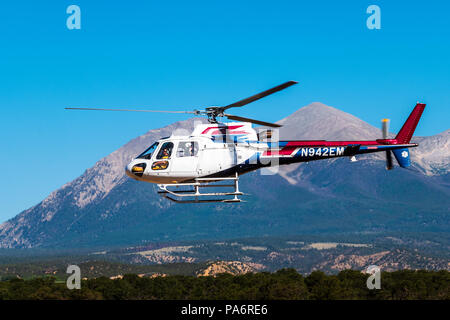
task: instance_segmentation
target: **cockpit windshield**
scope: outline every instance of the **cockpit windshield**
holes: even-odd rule
[[[138,158],[147,159],[151,159],[153,153],[157,148],[159,144],[160,143],[156,142],[153,144],[142,153],[138,156],[136,157]]]

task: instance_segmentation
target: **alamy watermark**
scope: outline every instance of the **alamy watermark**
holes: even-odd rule
[[[367,14],[371,14],[367,19],[366,21],[366,25],[369,30],[377,29],[377,30],[381,29],[381,10],[379,6],[375,5],[369,5],[366,11]]]
[[[367,288],[370,290],[377,289],[381,289],[381,268],[375,265],[371,265],[366,269],[365,273],[370,274],[366,282]]]
[[[266,148],[267,143],[267,149],[259,154],[260,155],[259,159],[250,159],[257,162],[263,166],[260,173],[262,175],[276,175],[279,171],[280,160],[279,137],[279,129],[261,129],[257,132],[258,138],[258,143],[262,144],[262,148]]]
[[[75,5],[71,5],[67,7],[66,12],[66,13],[71,15],[66,19],[66,25],[69,30],[80,29],[81,29],[81,10],[79,6]]]
[[[69,265],[66,271],[66,273],[72,274],[67,278],[66,285],[69,290],[76,289],[81,289],[81,271],[78,265]]]
[[[223,143],[227,145],[234,157],[235,164],[242,164],[241,161],[245,159],[245,164],[261,166],[260,175],[273,175],[278,174],[280,162],[279,137],[279,129],[270,128],[272,129],[259,128],[251,129],[255,132],[247,132],[248,135],[243,137],[237,137],[232,131],[227,124],[220,123],[211,125],[216,125],[221,134],[213,140],[217,143]],[[192,132],[184,128],[177,128],[173,133],[174,136],[190,136]],[[195,120],[193,125],[195,129],[199,125],[205,124],[201,121]]]

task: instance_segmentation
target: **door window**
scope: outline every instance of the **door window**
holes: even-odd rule
[[[157,158],[155,159],[170,159],[174,145],[172,142],[165,142],[161,147],[157,155]]]
[[[198,152],[198,143],[193,141],[181,141],[180,143],[179,141],[177,152],[177,157],[187,157],[196,156]]]

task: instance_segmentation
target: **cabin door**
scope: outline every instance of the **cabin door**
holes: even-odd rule
[[[188,177],[195,177],[197,174],[198,158],[199,160],[198,153],[199,147],[198,142],[194,141],[179,141],[176,150],[175,157],[173,157],[172,163],[171,176]]]

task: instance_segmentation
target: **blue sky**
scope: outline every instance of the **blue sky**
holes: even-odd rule
[[[3,1],[0,10],[0,133],[1,137],[0,160],[0,221],[6,220],[43,199],[52,191],[82,174],[84,170],[131,139],[150,130],[187,117],[182,115],[69,112],[62,108],[69,106],[149,108],[175,110],[198,108],[205,106],[227,104],[288,80],[297,80],[300,84],[244,108],[238,114],[268,121],[276,121],[314,101],[319,101],[350,113],[376,126],[384,116],[391,119],[391,131],[397,131],[417,100],[429,104],[417,131],[417,135],[434,135],[449,128],[450,110],[450,4],[443,1],[201,1],[72,1]],[[81,30],[68,30],[66,26],[66,7],[76,3],[81,9]],[[381,30],[369,30],[366,26],[366,7],[376,3],[381,9]]]

